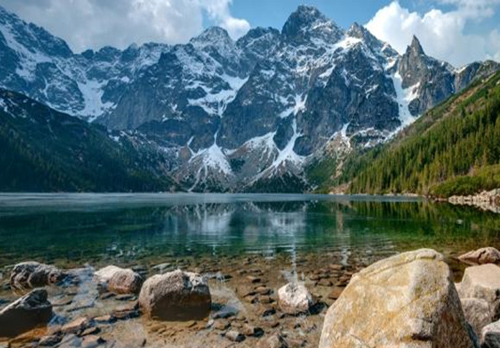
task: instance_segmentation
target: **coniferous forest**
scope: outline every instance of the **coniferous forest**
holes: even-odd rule
[[[364,153],[354,153],[344,163],[343,173],[333,184],[350,182],[349,193],[387,194],[392,193],[414,193],[445,197],[456,194],[463,195],[476,193],[485,190],[500,187],[500,73],[484,81],[477,82],[462,93],[452,98],[428,112],[391,142]]]

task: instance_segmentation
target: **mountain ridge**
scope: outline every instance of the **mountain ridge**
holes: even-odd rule
[[[32,35],[30,25],[4,10],[0,11],[0,47],[3,52],[4,69],[0,68],[0,87],[22,93],[55,109],[107,127],[113,130],[139,133],[167,153],[172,176],[194,191],[224,191],[273,190],[274,185],[264,183],[279,181],[284,190],[301,191],[309,190],[313,185],[307,177],[307,166],[327,156],[340,157],[355,148],[372,147],[391,138],[401,129],[410,124],[422,113],[468,85],[473,81],[498,69],[497,63],[477,63],[458,69],[427,56],[415,37],[416,55],[411,49],[401,56],[387,44],[377,39],[365,28],[356,23],[345,31],[312,6],[300,6],[286,21],[281,31],[271,28],[255,28],[234,42],[223,28],[210,27],[186,44],[170,45],[157,44],[133,45],[123,51],[110,47],[75,54],[57,38],[44,31],[38,40],[54,50],[50,57],[41,59],[38,51],[30,51],[24,37]],[[54,44],[46,43],[52,36]]]
[[[0,89],[0,142],[2,149],[0,156],[2,167],[0,171],[0,192],[20,191],[31,192],[63,191],[77,192],[182,191],[183,187],[169,176],[169,168],[164,165],[165,156],[154,147],[148,146],[147,142],[132,134],[123,134],[119,142],[116,133],[110,132],[101,126],[91,124],[79,119],[56,111],[21,94]]]

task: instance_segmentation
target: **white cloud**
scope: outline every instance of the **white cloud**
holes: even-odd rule
[[[71,47],[77,52],[90,48],[97,49],[109,45],[123,49],[133,43],[141,44],[146,42],[183,43],[202,32],[205,19],[226,29],[233,38],[237,38],[247,32],[251,25],[245,20],[232,17],[230,9],[232,0],[22,0],[0,0],[0,5],[16,13],[23,19],[44,27],[53,34],[66,40]]]
[[[488,59],[500,60],[500,42],[498,41],[500,34],[497,29],[483,36],[466,33],[466,25],[472,21],[479,22],[494,15],[496,7],[500,4],[500,0],[438,0],[442,4],[454,5],[455,9],[446,13],[437,9],[431,10],[424,14],[410,11],[400,5],[398,1],[394,1],[387,6],[379,10],[366,26],[376,37],[390,44],[401,53],[405,51],[407,46],[411,41],[413,34],[419,38],[426,53],[439,59],[447,61],[458,67],[473,61]]]

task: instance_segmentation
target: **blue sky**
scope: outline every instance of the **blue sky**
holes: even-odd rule
[[[280,29],[290,14],[301,4],[313,5],[343,28],[348,28],[352,23],[357,22],[361,24],[365,24],[375,15],[377,11],[391,3],[391,0],[310,0],[306,1],[300,0],[233,0],[231,13],[236,17],[246,19],[252,27],[259,26],[270,26]],[[440,9],[447,12],[456,9],[456,6],[439,1],[425,0],[400,0],[399,2],[402,7],[421,13],[425,13],[433,9]],[[471,33],[483,33],[494,28],[500,29],[500,11],[496,10],[493,17],[478,21],[472,21],[467,24],[466,28],[466,32]],[[206,25],[214,24],[210,21],[207,21]]]
[[[270,26],[281,29],[289,15],[301,4],[313,5],[343,28],[348,28],[354,21],[364,25],[378,38],[389,43],[402,54],[414,35],[418,36],[427,54],[459,66],[478,60],[493,59],[500,61],[500,0],[306,0],[72,0],[0,0],[0,5],[17,14],[22,18],[44,27],[52,33],[66,40],[74,51],[79,52],[90,48],[97,49],[107,45],[126,49],[131,43],[161,42],[170,44],[185,43],[211,25],[224,27],[235,40],[244,34],[253,26]]]
[[[299,5],[304,4],[316,6],[319,10],[333,20],[339,25],[346,28],[354,22],[365,23],[369,21],[379,9],[391,2],[384,0],[352,0],[348,1],[330,0],[313,0],[309,1],[293,0],[258,0],[252,1],[238,0],[234,0],[232,6],[232,12],[235,17],[247,19],[252,26],[270,26],[281,29],[290,13],[294,11]]]
[[[237,17],[246,18],[252,26],[269,26],[281,28],[290,13],[294,11],[301,4],[313,5],[339,25],[345,28],[349,27],[354,21],[363,24],[369,21],[379,9],[389,4],[392,1],[382,0],[312,0],[308,1],[294,0],[272,0],[268,1],[262,0],[249,1],[241,0],[234,0],[232,6],[233,10],[232,13]],[[423,1],[400,1],[401,4],[413,9],[420,8],[421,10],[426,8]],[[417,3],[423,3],[418,7]]]

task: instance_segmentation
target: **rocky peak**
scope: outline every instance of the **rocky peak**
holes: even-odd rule
[[[245,35],[236,42],[236,46],[245,53],[245,54],[250,60],[254,61],[266,58],[270,55],[279,43],[281,39],[281,35],[279,31],[273,28],[266,28],[258,27],[252,29]]]
[[[258,41],[262,41],[266,39],[274,39],[279,38],[280,32],[276,29],[270,27],[266,28],[260,27],[256,27],[258,28],[253,28],[249,30],[246,34],[237,41],[236,45],[242,48],[247,47],[254,44]]]
[[[413,36],[412,42],[407,48],[400,60],[399,67],[399,72],[403,79],[403,88],[407,88],[415,85],[428,76],[431,63],[433,63],[430,58],[426,56],[424,51],[417,37]]]
[[[20,21],[19,17],[13,13],[10,12],[0,5],[0,24],[4,24],[6,21],[10,21],[15,20]]]
[[[25,55],[36,52],[53,57],[56,56],[67,58],[73,55],[73,53],[65,41],[52,35],[43,28],[31,23],[27,23],[21,19],[15,14],[8,11],[4,8],[0,6],[0,35],[3,35],[6,40],[8,45],[23,46],[27,49]]]
[[[367,29],[361,25],[356,22],[349,28],[346,34],[349,37],[357,38],[363,41],[370,50],[374,53],[378,55],[380,54],[386,58],[394,58],[400,55],[390,46],[384,42],[383,42],[378,39]]]
[[[425,56],[425,53],[421,44],[418,38],[414,35],[411,42],[410,46],[408,46],[405,54],[408,55],[412,55],[413,57],[424,56]]]
[[[214,26],[215,27],[210,27],[205,30],[198,36],[190,40],[190,42],[193,46],[201,48],[209,46],[216,47],[231,47],[235,45],[233,41],[226,30],[220,27]]]
[[[368,35],[372,36],[371,33],[357,22],[354,22],[347,32],[347,35],[351,37],[355,37],[361,39],[363,39]]]
[[[304,41],[310,41],[310,38],[319,36],[328,42],[336,42],[342,37],[344,33],[342,29],[320,12],[317,8],[312,6],[300,5],[296,11],[291,14],[282,29],[282,35],[289,41],[297,41],[301,43]]]

